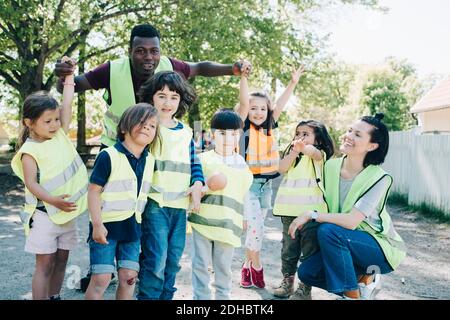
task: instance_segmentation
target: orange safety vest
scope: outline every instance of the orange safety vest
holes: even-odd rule
[[[258,130],[256,128],[253,124],[250,124],[249,133],[249,140],[246,159],[248,165],[253,174],[272,174],[278,172],[279,164],[279,157],[278,148],[272,135],[268,135],[264,134],[264,130],[262,128]]]

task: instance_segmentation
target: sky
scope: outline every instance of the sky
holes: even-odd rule
[[[349,6],[323,20],[323,31],[331,33],[329,40],[330,51],[336,53],[337,58],[350,63],[377,63],[382,62],[384,58],[391,55],[400,58],[404,58],[415,66],[420,76],[426,76],[431,73],[450,74],[450,0],[380,0],[381,4],[390,9],[388,13],[384,13],[359,7]]]

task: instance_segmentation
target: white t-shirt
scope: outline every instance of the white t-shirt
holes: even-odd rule
[[[384,197],[386,193],[387,188],[389,188],[390,180],[388,176],[385,176],[379,181],[365,194],[357,201],[354,207],[365,215],[365,221],[376,229],[381,231],[382,223],[379,214],[384,204]],[[344,203],[346,197],[350,189],[354,179],[346,180],[340,177],[339,186],[339,208],[341,209]]]
[[[215,158],[217,161],[217,163],[222,163],[230,167],[238,169],[243,169],[248,168],[248,166],[245,160],[242,156],[237,153],[233,153],[232,155],[228,156],[223,156],[219,154],[214,151]]]

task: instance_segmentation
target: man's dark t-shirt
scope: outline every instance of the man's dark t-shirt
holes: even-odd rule
[[[111,105],[110,78],[110,63],[109,61],[100,65],[96,68],[90,71],[85,74],[86,78],[94,90],[105,88],[108,92],[108,105]],[[189,79],[190,70],[190,66],[185,62],[177,59],[169,58],[173,66],[173,70],[181,75],[185,79]],[[136,102],[140,101],[136,95],[136,94],[143,83],[144,82],[137,78],[132,74],[133,87],[134,89]]]

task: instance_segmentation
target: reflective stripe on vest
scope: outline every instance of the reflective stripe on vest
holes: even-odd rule
[[[121,116],[126,109],[136,104],[135,96],[130,65],[131,63],[129,57],[110,61],[110,82],[111,104],[108,108],[104,116],[103,123],[103,130],[100,142],[108,146],[113,146],[116,141],[117,134],[116,130]],[[173,67],[169,58],[161,55],[159,64],[154,73],[161,71],[172,71]],[[108,93],[106,90],[104,96],[105,101],[109,100]]]
[[[264,134],[263,129],[257,130],[253,124],[250,124],[248,149],[246,151],[246,161],[253,174],[271,174],[278,171],[279,161],[278,147],[272,133],[272,135],[268,135]]]
[[[243,215],[244,211],[244,205],[236,200],[232,198],[228,197],[224,195],[211,194],[207,194],[201,199],[201,203],[214,205],[227,207],[234,210],[235,211],[240,214]]]
[[[79,199],[87,194],[88,190],[88,185],[86,182],[86,185],[72,195],[68,199],[64,199],[67,201],[76,203]],[[50,216],[57,214],[60,210],[60,209],[48,204],[46,207],[47,211],[47,214]]]
[[[191,173],[191,164],[183,163],[167,160],[162,161],[160,160],[156,160],[155,163],[155,170],[162,171],[167,171],[184,173],[189,174]]]
[[[44,183],[42,183],[42,187],[48,191],[48,192],[52,192],[71,179],[79,169],[81,167],[85,165],[80,157],[75,157],[75,158],[69,166],[60,174],[47,181]]]
[[[52,222],[56,224],[64,224],[75,218],[79,215],[87,212],[87,189],[88,177],[86,168],[72,143],[61,128],[60,128],[53,138],[42,142],[35,142],[28,139],[14,157],[11,163],[12,169],[19,178],[24,182],[22,163],[21,158],[23,154],[30,154],[36,162],[40,173],[39,182],[42,187],[50,194],[54,196],[60,196],[64,194],[69,194],[70,198],[65,200],[75,202],[77,209],[71,212],[64,212],[46,202],[42,202],[45,207]],[[24,208],[20,215],[21,220],[24,226],[26,236],[29,232],[29,222],[35,211],[38,201],[36,197],[25,187],[25,201]]]
[[[130,165],[126,155],[120,152],[113,146],[102,150],[102,152],[107,152],[110,157],[111,163],[111,173],[101,195],[102,201],[102,222],[124,221],[133,215],[140,224],[142,212],[144,211],[148,196],[152,186],[151,183],[154,165],[154,157],[148,152],[145,165],[140,189],[138,194],[137,185],[137,177]]]
[[[227,178],[227,184],[223,190],[213,191],[208,191],[201,201],[200,210],[198,214],[191,213],[187,218],[192,227],[203,236],[213,241],[217,241],[229,244],[235,247],[241,246],[241,239],[243,222],[244,202],[244,198],[250,188],[253,178],[251,171],[246,167],[238,169],[228,166],[223,163],[223,158],[212,150],[200,154],[199,157],[205,177],[209,177],[214,173],[219,172],[223,173]]]
[[[323,166],[323,161],[315,161],[308,156],[302,155],[299,162],[296,166],[292,165],[284,175],[277,193],[273,210],[273,214],[277,216],[297,216],[303,212],[314,210],[324,213],[328,211],[323,192],[322,176]],[[327,156],[322,152],[324,159]]]
[[[189,223],[196,224],[204,226],[212,227],[216,227],[222,229],[230,230],[235,237],[241,237],[243,229],[235,225],[235,224],[232,220],[226,219],[216,219],[206,218],[200,215],[194,213],[190,213],[188,219]],[[194,227],[194,229],[198,229],[196,228]]]
[[[189,188],[191,179],[191,167],[190,148],[192,137],[192,130],[183,123],[183,128],[179,130],[172,130],[163,126],[160,126],[161,143],[156,145],[153,151],[155,159],[155,170],[153,176],[152,186],[149,197],[158,203],[160,207],[187,209],[189,205],[189,198],[186,194]]]
[[[302,195],[294,195],[290,196],[286,195],[279,195],[278,197],[277,195],[277,199],[278,203],[295,205],[295,209],[296,207],[298,212],[299,206],[306,205],[310,205],[317,204],[321,202],[323,203],[323,196],[321,195],[314,196]]]
[[[327,161],[325,165],[325,173],[324,178],[326,200],[328,204],[330,212],[336,212],[349,213],[360,198],[374,186],[378,182],[385,177],[388,176],[390,180],[390,184],[385,193],[383,203],[383,207],[379,215],[382,225],[382,230],[376,230],[376,227],[372,226],[365,221],[361,222],[357,229],[367,232],[373,236],[380,246],[384,254],[392,269],[396,269],[406,255],[406,247],[400,235],[396,232],[386,207],[386,202],[392,182],[392,177],[385,172],[380,166],[370,165],[358,174],[354,180],[341,209],[339,206],[339,187],[340,173],[344,157]]]

